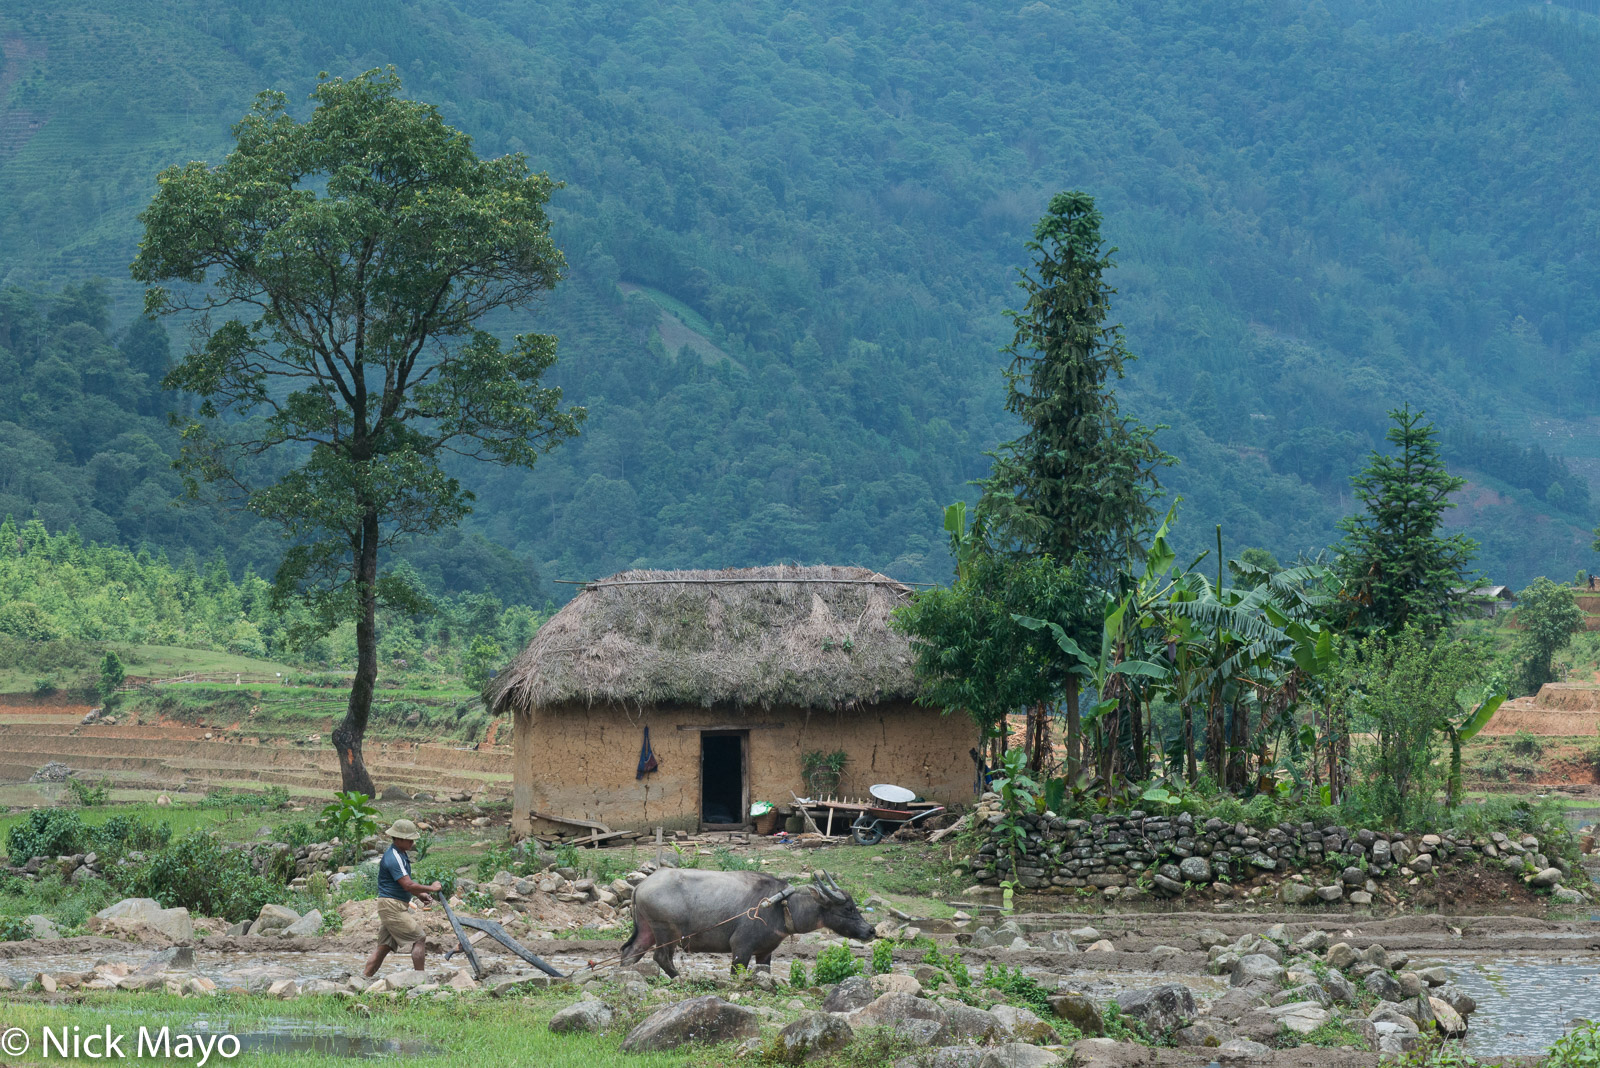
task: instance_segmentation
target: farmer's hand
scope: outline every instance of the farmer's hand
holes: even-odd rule
[[[432,904],[432,898],[426,893],[419,893],[415,895],[417,900],[422,907],[426,907]]]
[[[433,893],[438,893],[442,891],[442,882],[437,881],[427,887],[427,890]]]

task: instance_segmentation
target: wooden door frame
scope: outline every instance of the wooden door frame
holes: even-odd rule
[[[722,824],[707,823],[704,819],[704,742],[707,737],[739,737],[741,744],[740,757],[741,798],[739,812],[748,815],[750,804],[751,787],[750,776],[750,733],[748,729],[714,729],[700,731],[700,749],[699,772],[697,779],[697,818],[700,831],[727,831],[750,830],[754,825],[747,819],[736,823]]]

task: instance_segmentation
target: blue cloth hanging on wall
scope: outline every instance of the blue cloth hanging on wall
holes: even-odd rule
[[[649,726],[645,726],[644,730],[643,741],[636,775],[636,779],[641,779],[648,773],[658,770],[659,764],[651,746]]]

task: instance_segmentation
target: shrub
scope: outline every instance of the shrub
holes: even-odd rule
[[[151,824],[130,816],[118,814],[110,817],[101,824],[86,829],[87,843],[98,853],[117,856],[131,850],[148,851],[164,847],[171,841],[172,831],[168,823]]]
[[[1515,754],[1522,756],[1537,758],[1543,754],[1544,747],[1538,737],[1523,729],[1519,729],[1513,736],[1510,747]]]
[[[8,853],[12,864],[19,866],[36,857],[52,857],[83,852],[80,848],[85,839],[86,830],[80,817],[72,810],[52,809],[33,809],[25,821],[12,828],[7,837]]]
[[[814,969],[815,980],[820,985],[836,984],[850,977],[861,974],[861,966],[845,944],[837,944],[825,948],[818,954]]]
[[[792,961],[789,977],[789,983],[792,988],[798,989],[807,988],[808,984],[805,966],[802,960],[797,958]]]
[[[1600,1023],[1590,1023],[1566,1034],[1552,1046],[1544,1063],[1546,1068],[1593,1068],[1600,1063]]]
[[[1051,993],[1031,977],[1024,974],[1019,967],[1008,969],[1005,965],[986,964],[981,983],[1000,991],[1007,1003],[1025,1005],[1040,1015],[1048,1018],[1054,1015],[1048,999]]]
[[[969,988],[971,984],[970,972],[960,957],[959,951],[952,949],[946,954],[935,944],[929,946],[924,955],[923,962],[943,970],[959,989]]]
[[[879,939],[872,944],[871,970],[873,974],[886,974],[893,971],[893,954],[891,942],[884,939]]]
[[[0,941],[19,941],[28,939],[32,937],[32,926],[27,920],[16,917],[0,917]]]
[[[104,777],[97,782],[92,784],[74,777],[69,777],[66,781],[67,788],[77,803],[86,807],[96,807],[106,804],[109,799],[110,780]]]
[[[345,842],[358,842],[363,838],[378,831],[376,816],[380,815],[368,796],[358,791],[342,791],[335,794],[335,800],[324,807],[318,822],[331,838],[336,837]]]
[[[417,881],[425,885],[438,881],[441,885],[441,893],[443,897],[448,898],[454,894],[457,883],[457,876],[453,869],[434,866],[430,866],[422,869]]]
[[[279,901],[285,896],[284,887],[254,871],[246,853],[223,844],[214,834],[196,830],[177,839],[142,865],[132,877],[131,888],[136,895],[154,898],[165,907],[184,907],[199,915],[214,916],[237,922],[256,917],[262,905]]]

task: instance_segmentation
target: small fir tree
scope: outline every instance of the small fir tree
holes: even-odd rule
[[[1465,485],[1465,480],[1447,473],[1433,426],[1406,406],[1389,413],[1393,423],[1385,438],[1396,450],[1392,455],[1373,452],[1361,474],[1352,479],[1356,497],[1366,511],[1342,519],[1339,570],[1346,596],[1356,608],[1356,628],[1395,635],[1414,625],[1431,638],[1448,624],[1460,588],[1470,584],[1469,570],[1478,545],[1465,535],[1440,536],[1439,531],[1445,511],[1455,506],[1448,496]]]

